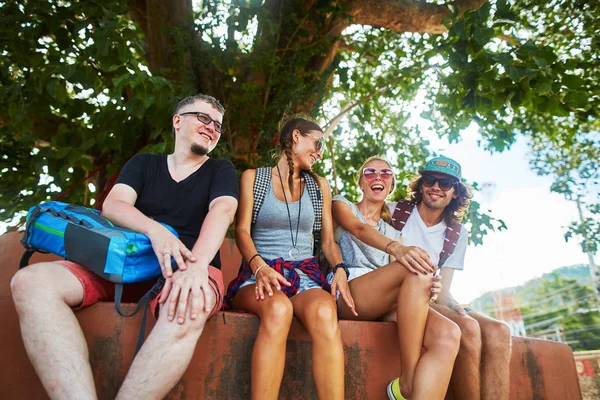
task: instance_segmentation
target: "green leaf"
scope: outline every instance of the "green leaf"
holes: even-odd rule
[[[582,109],[586,108],[590,106],[588,93],[581,91],[575,91],[567,94],[565,100],[567,104],[571,107],[575,109]]]
[[[52,79],[48,81],[46,85],[46,90],[49,95],[54,99],[55,97],[55,93],[57,82],[55,79]]]
[[[96,139],[93,137],[89,137],[83,142],[79,148],[81,149],[79,150],[86,151],[88,150],[96,143]]]
[[[578,76],[565,74],[562,78],[562,84],[572,90],[579,89],[585,83],[584,79]]]

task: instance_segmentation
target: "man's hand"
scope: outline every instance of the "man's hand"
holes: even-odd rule
[[[437,304],[447,307],[454,311],[458,314],[462,316],[466,316],[467,314],[463,307],[451,296],[449,295],[447,296],[442,296],[438,299]]]
[[[430,295],[430,299],[435,302],[437,299],[442,290],[441,276],[437,275],[438,276],[433,276],[433,281],[431,290]]]
[[[159,296],[158,302],[161,304],[166,304],[168,308],[168,320],[173,321],[176,316],[178,324],[184,324],[187,315],[193,320],[197,318],[198,314],[203,312],[207,314],[211,312],[214,306],[216,301],[214,292],[208,281],[208,271],[207,266],[201,266],[197,262],[187,261],[187,269],[176,271],[171,278],[167,278],[162,291]]]
[[[331,293],[335,300],[336,298],[336,291],[339,291],[342,298],[346,304],[350,309],[355,316],[359,316],[355,309],[355,305],[349,288],[346,274],[343,268],[338,268],[333,278],[331,285]]]
[[[147,234],[150,239],[161,268],[162,273],[165,278],[169,278],[173,276],[173,271],[171,263],[171,257],[173,257],[179,269],[183,271],[187,269],[186,261],[195,262],[196,258],[188,248],[174,235],[166,228],[158,223],[156,228]]]
[[[400,263],[404,266],[411,272],[415,274],[420,273],[426,275],[429,273],[433,273],[437,270],[437,266],[434,266],[427,252],[422,248],[415,246],[405,246],[399,242],[391,243],[386,250]]]

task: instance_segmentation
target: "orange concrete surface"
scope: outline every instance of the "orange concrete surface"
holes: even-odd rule
[[[189,368],[167,398],[172,399],[248,399],[250,391],[250,363],[252,347],[258,326],[258,318],[252,315],[219,311],[208,323],[197,346]],[[385,385],[399,373],[399,354],[394,323],[340,321],[346,359],[346,399],[386,399]],[[511,365],[511,399],[548,399],[575,400],[581,398],[572,351],[567,345],[534,339],[514,338]],[[113,399],[132,361],[141,315],[125,318],[118,316],[112,303],[106,302],[76,312],[90,348],[90,358],[100,399]],[[19,234],[8,234],[0,237],[0,316],[2,323],[0,327],[0,399],[42,399],[47,397],[27,357],[20,336],[17,317],[10,295],[9,282],[16,269],[23,248],[18,243]],[[311,347],[309,334],[298,322],[294,321],[288,342],[286,367],[280,399],[317,399],[316,391],[311,373]],[[226,283],[237,273],[240,257],[232,241],[227,241],[221,248]],[[35,255],[33,261],[53,259],[47,255]]]

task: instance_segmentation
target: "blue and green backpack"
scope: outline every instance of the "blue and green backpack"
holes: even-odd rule
[[[32,207],[27,217],[25,233],[21,241],[26,250],[20,262],[20,268],[27,265],[32,254],[37,251],[55,254],[89,269],[99,276],[117,284],[115,300],[118,313],[124,315],[119,306],[122,288],[121,284],[140,282],[155,279],[161,276],[161,269],[149,238],[141,233],[118,226],[100,216],[100,211],[81,206],[54,201]],[[162,224],[177,237],[177,232],[170,226]]]

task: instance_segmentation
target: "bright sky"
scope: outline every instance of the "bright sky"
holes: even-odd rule
[[[454,274],[451,292],[460,303],[467,303],[484,293],[492,290],[519,285],[542,274],[563,266],[578,264],[587,264],[588,260],[576,240],[572,239],[567,243],[563,236],[569,223],[578,219],[576,204],[566,200],[560,195],[550,192],[551,178],[538,176],[531,171],[527,162],[529,150],[526,141],[521,137],[509,151],[491,154],[477,146],[477,131],[469,129],[462,134],[462,143],[452,144],[432,137],[433,150],[457,160],[462,166],[466,180],[495,185],[485,193],[476,193],[475,198],[482,206],[482,210],[490,209],[494,217],[504,220],[509,229],[499,232],[493,232],[485,236],[483,246],[469,246],[466,254],[465,269]]]

